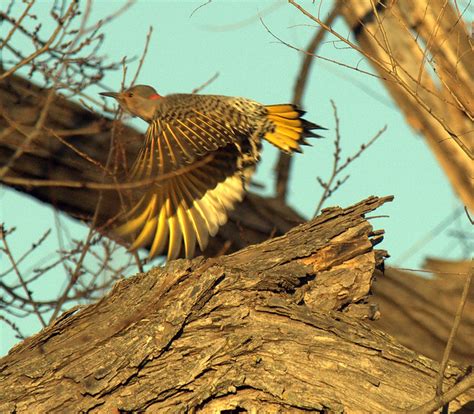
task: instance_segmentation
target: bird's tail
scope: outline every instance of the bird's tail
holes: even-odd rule
[[[306,113],[295,105],[291,104],[280,104],[278,105],[270,105],[266,106],[268,113],[267,117],[270,122],[269,131],[265,133],[264,138],[282,151],[287,153],[302,152],[300,145],[311,145],[304,139],[307,137],[322,137],[311,131],[315,129],[327,129],[301,118]]]

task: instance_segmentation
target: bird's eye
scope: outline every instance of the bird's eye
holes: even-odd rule
[[[133,93],[131,92],[129,92],[128,95],[128,97],[131,97],[129,98],[133,97]]]

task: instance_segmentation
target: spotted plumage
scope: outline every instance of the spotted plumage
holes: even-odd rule
[[[144,143],[129,173],[129,180],[147,180],[165,175],[166,179],[158,181],[141,190],[137,190],[130,201],[130,207],[119,219],[120,224],[113,230],[120,238],[131,241],[130,250],[146,246],[150,248],[150,258],[167,251],[168,259],[177,258],[184,245],[184,256],[190,258],[195,254],[196,243],[203,251],[207,245],[209,236],[214,236],[227,219],[228,212],[243,198],[246,186],[260,157],[262,137],[286,153],[301,152],[300,145],[306,144],[305,137],[319,137],[311,131],[322,127],[302,119],[304,112],[290,104],[266,106],[248,99],[215,95],[176,94],[161,97],[151,86],[137,85],[121,93],[102,93],[118,100],[121,107],[149,123]]]

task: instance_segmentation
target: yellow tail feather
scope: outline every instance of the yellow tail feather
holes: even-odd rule
[[[301,121],[298,119],[292,119],[286,118],[278,114],[279,115],[269,115],[268,118],[269,119],[277,123],[284,125],[288,127],[292,127],[297,128],[301,127]]]
[[[295,140],[282,134],[272,133],[268,133],[265,135],[265,139],[274,145],[281,150],[285,152],[291,152],[294,150],[298,150],[299,146]]]
[[[282,151],[291,153],[295,151],[301,152],[300,143],[302,143],[303,139],[302,135],[304,131],[304,124],[300,117],[304,113],[298,110],[295,106],[288,104],[283,104],[281,105],[274,105],[266,106],[268,113],[268,118],[273,125],[274,129],[266,133],[264,137],[271,143]]]
[[[300,113],[294,105],[290,104],[281,104],[277,105],[270,105],[266,106],[266,107],[269,112],[269,114],[276,114],[280,115],[284,114],[288,114],[288,116],[285,115],[286,118],[290,118],[291,113],[294,118],[298,118]]]

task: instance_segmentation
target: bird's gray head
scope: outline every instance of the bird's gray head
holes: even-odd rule
[[[153,117],[157,103],[162,98],[153,87],[146,85],[136,85],[120,93],[112,92],[105,92],[99,93],[103,96],[111,97],[115,98],[123,109],[129,112],[133,115],[140,117],[146,121],[150,121]]]

